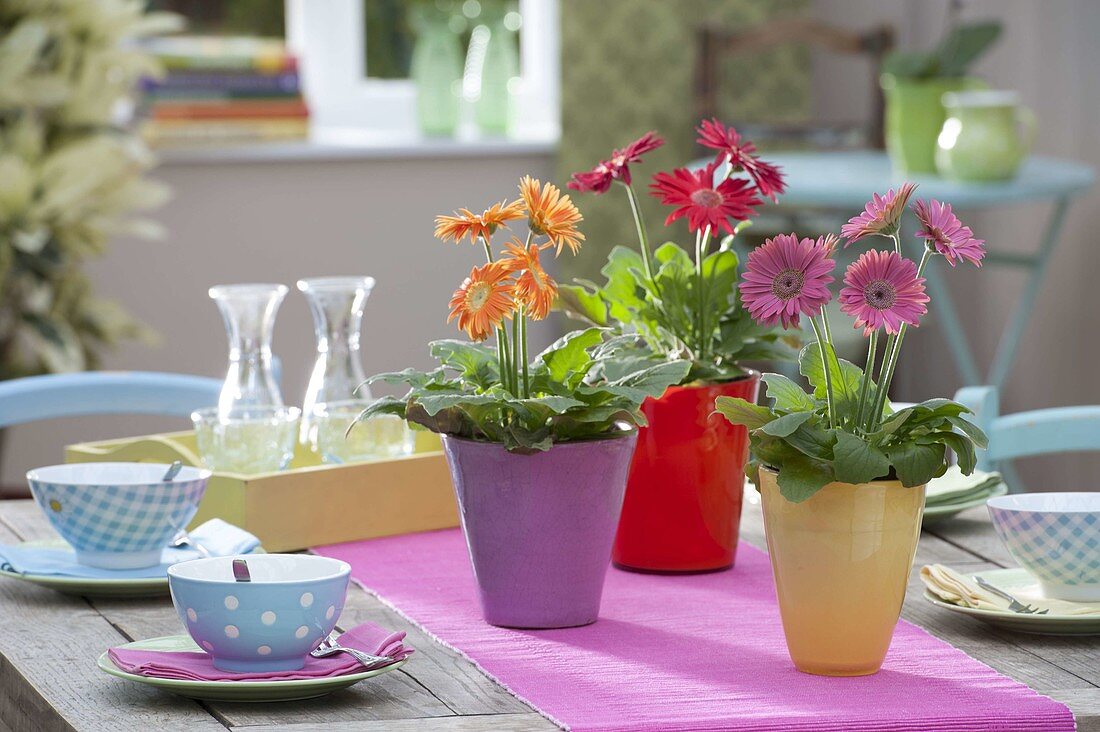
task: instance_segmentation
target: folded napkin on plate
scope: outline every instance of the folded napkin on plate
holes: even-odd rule
[[[321,658],[307,657],[304,668],[293,671],[265,672],[232,672],[220,670],[214,667],[211,656],[204,652],[149,651],[120,647],[110,649],[108,655],[115,665],[128,673],[159,678],[198,681],[267,681],[328,678],[361,671],[365,668],[349,654],[341,653]],[[403,660],[413,653],[413,649],[404,646],[405,631],[393,632],[368,622],[344,632],[339,638],[339,644],[374,655],[390,657],[395,662]]]
[[[199,558],[203,555],[195,549],[166,547],[162,555],[162,564],[151,567],[123,570],[102,569],[78,564],[73,550],[67,546],[13,546],[0,544],[0,566],[6,570],[22,574],[63,576],[83,578],[128,579],[148,579],[165,577],[168,566],[178,562]],[[260,543],[257,537],[240,528],[219,519],[211,519],[189,533],[192,542],[201,545],[211,556],[225,556],[249,553],[258,547]]]
[[[1010,602],[981,587],[971,579],[943,565],[935,564],[923,566],[920,572],[921,579],[931,593],[945,602],[975,609],[1008,611]],[[1021,602],[1042,609],[1047,609],[1051,615],[1081,615],[1100,614],[1100,603],[1086,603],[1042,598],[1031,593],[1009,592]]]
[[[926,505],[931,506],[959,503],[981,497],[992,492],[1002,481],[1000,473],[975,470],[970,476],[964,476],[957,464],[949,467],[943,476],[930,480],[926,487]]]

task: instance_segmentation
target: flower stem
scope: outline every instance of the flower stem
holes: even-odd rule
[[[520,311],[518,316],[520,320],[520,341],[521,353],[520,357],[522,366],[522,395],[525,399],[530,397],[530,387],[528,362],[527,321],[525,310],[521,307]]]
[[[863,416],[867,401],[869,391],[869,387],[873,375],[875,363],[877,359],[877,352],[879,332],[876,330],[871,333],[869,340],[868,352],[864,367],[864,373],[861,382],[860,397],[856,414],[855,425],[860,428],[864,426]]]
[[[637,200],[631,184],[624,184],[630,204],[636,227],[640,245],[640,250],[646,275],[656,290],[657,288],[650,256],[648,236],[644,221],[641,216]]]
[[[818,343],[820,356],[826,385],[826,392],[827,408],[830,428],[836,428],[834,393],[833,390],[832,379],[826,354],[825,342],[822,336],[822,332],[815,318],[810,318],[810,322],[813,328]]]
[[[695,264],[698,295],[697,299],[698,305],[696,316],[697,341],[694,348],[696,359],[700,361],[705,360],[708,349],[709,333],[707,327],[707,314],[705,310],[705,281],[703,271],[703,262],[708,246],[711,233],[711,227],[709,223],[703,232],[697,232],[695,255]]]
[[[877,427],[882,414],[899,357],[903,341],[908,329],[908,323],[902,323],[896,337],[893,341],[892,351],[888,342],[887,352],[884,358],[877,398],[875,402],[876,406],[876,411],[872,413],[869,426],[872,430]],[[927,246],[917,269],[917,278],[922,275],[928,261],[934,251]]]
[[[512,393],[515,397],[520,397],[519,382],[519,372],[518,367],[520,346],[519,325],[521,315],[517,313],[512,320],[512,332],[511,336],[512,342],[511,367]]]

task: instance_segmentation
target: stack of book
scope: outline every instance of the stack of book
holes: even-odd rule
[[[150,143],[156,145],[188,143],[229,143],[299,139],[308,136],[309,113],[301,92],[297,61],[279,40],[270,39],[182,36],[148,39],[147,48],[159,60],[166,73],[163,79],[148,79],[143,82],[145,117],[144,131]]]

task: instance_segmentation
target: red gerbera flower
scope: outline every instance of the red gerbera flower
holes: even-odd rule
[[[631,143],[624,148],[614,150],[609,160],[602,161],[589,171],[574,174],[566,187],[582,192],[605,193],[614,180],[619,180],[628,185],[632,182],[628,164],[640,162],[642,155],[658,148],[664,144],[664,140],[651,131]]]
[[[721,161],[716,161],[694,172],[682,167],[670,172],[657,173],[651,186],[651,194],[661,199],[663,204],[677,207],[665,220],[666,227],[678,218],[687,216],[690,230],[696,232],[708,225],[715,231],[722,230],[732,235],[733,229],[728,220],[732,218],[740,222],[749,218],[756,213],[752,207],[763,203],[747,180],[725,179],[716,186],[714,182],[714,173]]]
[[[746,140],[742,140],[741,135],[732,127],[727,127],[716,119],[702,121],[697,130],[699,144],[722,152],[726,160],[736,169],[741,169],[751,177],[761,194],[774,200],[786,190],[780,167],[760,160],[755,154],[756,149],[754,144]]]

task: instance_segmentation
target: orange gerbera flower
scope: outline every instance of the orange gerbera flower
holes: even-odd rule
[[[514,282],[510,271],[498,262],[475,267],[453,295],[449,303],[451,310],[447,322],[458,319],[458,327],[466,332],[469,337],[476,341],[485,340],[507,318],[511,318],[516,305],[513,293]]]
[[[564,246],[568,246],[575,255],[585,237],[576,228],[583,218],[568,196],[561,196],[559,189],[551,183],[543,184],[529,176],[525,176],[521,181],[519,187],[522,199],[527,211],[529,228],[536,234],[546,235],[552,244],[556,246],[559,256]]]
[[[469,236],[471,243],[476,243],[479,238],[488,239],[500,225],[512,220],[522,219],[525,215],[522,202],[517,200],[511,203],[501,202],[494,204],[479,215],[475,214],[467,209],[460,209],[452,216],[437,216],[434,236],[443,240],[451,239],[458,244],[464,237]]]
[[[506,257],[500,261],[502,265],[517,275],[514,288],[515,299],[526,308],[526,313],[534,320],[541,320],[548,316],[558,292],[556,283],[541,266],[539,258],[540,248],[535,243],[526,248],[517,238],[505,244]]]

